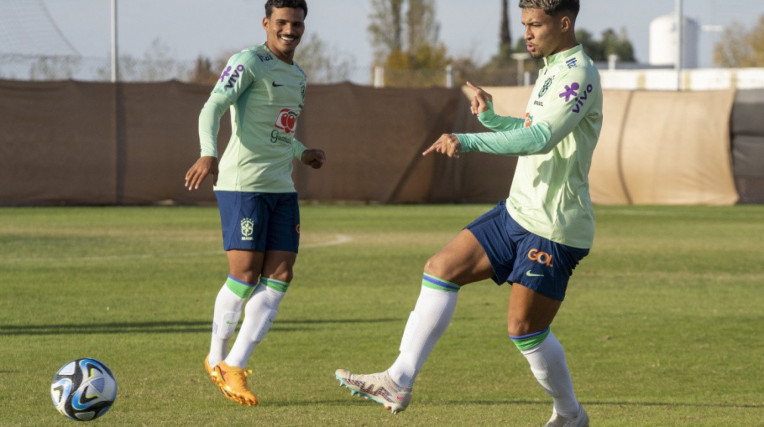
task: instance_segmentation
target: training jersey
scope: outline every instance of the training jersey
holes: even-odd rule
[[[592,157],[602,126],[602,95],[599,74],[592,61],[584,52],[582,45],[544,58],[544,64],[527,105],[525,118],[500,117],[493,112],[493,108],[479,115],[480,122],[496,132],[457,135],[462,145],[462,151],[476,151],[519,156],[506,206],[513,219],[530,232],[558,243],[578,248],[591,248],[594,236],[594,215],[590,198],[588,176]]]
[[[232,135],[219,163],[219,174],[214,190],[252,192],[283,193],[296,191],[291,177],[293,158],[300,158],[305,148],[294,136],[298,119],[304,104],[306,85],[306,75],[296,63],[288,64],[280,60],[263,44],[246,49],[232,56],[228,61],[208,100],[202,109],[199,120],[199,131],[202,156],[217,156],[217,137],[220,118],[230,108]]]

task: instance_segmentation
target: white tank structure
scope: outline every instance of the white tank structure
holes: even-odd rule
[[[675,66],[677,53],[677,23],[675,14],[668,14],[656,18],[650,23],[649,34],[649,64],[655,66]],[[698,47],[700,30],[700,26],[697,22],[690,18],[684,17],[683,22],[682,35],[683,39],[682,60],[681,68],[685,69],[698,67]]]

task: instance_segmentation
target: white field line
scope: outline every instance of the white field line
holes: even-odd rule
[[[129,254],[117,255],[95,256],[44,257],[0,258],[0,264],[12,263],[35,262],[90,261],[111,261],[134,260],[158,258],[175,258],[216,255],[222,255],[226,252],[222,250],[190,252],[180,252],[153,254]],[[340,245],[353,241],[353,237],[343,234],[336,234],[332,240],[312,243],[300,244],[300,250]]]

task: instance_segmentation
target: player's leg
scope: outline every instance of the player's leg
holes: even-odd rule
[[[428,356],[450,323],[456,306],[459,290],[462,285],[490,278],[493,274],[490,263],[482,247],[472,233],[465,229],[443,248],[428,260],[425,266],[420,294],[414,309],[410,314],[401,340],[399,356],[388,371],[393,381],[404,387],[411,388],[417,375]]]
[[[462,285],[491,277],[492,273],[491,266],[482,247],[473,234],[465,229],[426,263],[419,297],[415,306],[409,317],[402,336],[399,356],[387,371],[374,374],[356,374],[343,369],[336,370],[335,375],[342,385],[350,389],[353,394],[359,394],[380,403],[387,409],[395,413],[405,410],[409,403],[413,383],[422,366],[437,342],[449,325],[456,305],[458,292]]]
[[[524,255],[518,259],[511,277],[514,283],[511,291],[507,319],[509,336],[527,360],[534,375],[542,387],[554,400],[553,415],[549,422],[548,426],[565,425],[570,422],[577,426],[588,425],[588,417],[575,396],[572,383],[563,348],[550,329],[551,324],[561,305],[569,277],[574,267],[587,251],[570,248],[532,236],[519,246],[519,252]]]
[[[245,303],[255,291],[257,274],[263,261],[263,252],[230,250],[227,253],[229,268],[228,278],[218,293],[215,302],[213,317],[213,331],[211,340],[210,351],[207,362],[212,368],[227,357],[228,350],[228,343],[234,334]]]
[[[212,380],[228,399],[244,404],[252,405],[257,403],[257,399],[249,390],[246,384],[246,373],[243,368],[235,365],[230,367],[226,362],[228,343],[234,333],[245,304],[255,290],[264,260],[264,244],[262,228],[267,224],[263,222],[264,217],[261,213],[263,206],[256,193],[232,192],[216,192],[220,211],[224,242],[228,264],[228,279],[219,292],[215,302],[213,317],[213,329],[209,355],[205,360],[205,366]]]
[[[299,244],[299,208],[296,192],[285,194],[261,194],[260,198],[265,208],[261,213],[261,222],[267,224],[262,244],[266,251],[256,273],[251,277],[259,276],[259,283],[251,298],[247,301],[244,311],[244,317],[239,333],[229,354],[226,358],[226,363],[231,366],[245,367],[252,353],[268,331],[277,314],[279,305],[291,282]]]
[[[216,191],[215,193],[219,208],[224,248],[228,263],[228,277],[218,293],[214,306],[212,335],[209,355],[204,364],[209,370],[225,358],[228,352],[228,344],[236,329],[244,304],[253,292],[261,269],[264,255],[264,244],[258,249],[259,230],[262,226],[259,212],[262,208],[255,194],[251,193],[224,191]]]
[[[278,312],[278,308],[291,282],[293,266],[295,262],[297,254],[293,252],[283,251],[266,251],[262,271],[258,285],[245,307],[245,315],[237,338],[226,360],[229,365],[234,366],[245,367],[247,362],[255,348],[261,341],[269,330]]]
[[[228,250],[227,254],[229,269],[229,278],[217,298],[215,308],[213,335],[213,346],[218,351],[225,351],[228,346],[228,341],[233,334],[244,306],[254,293],[257,287],[256,281],[263,262],[264,255],[261,251],[238,250]],[[248,371],[244,370],[244,365],[230,363],[231,353],[224,356],[218,363],[206,362],[205,366],[208,370],[212,369],[211,377],[225,397],[238,403],[251,406],[258,403],[257,397],[250,391],[246,380]],[[232,350],[241,339],[241,332],[235,341]],[[207,360],[212,360],[212,350]],[[235,311],[230,311],[234,302]],[[224,330],[225,336],[219,332]]]

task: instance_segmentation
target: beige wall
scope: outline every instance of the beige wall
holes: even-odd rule
[[[210,180],[201,191],[189,192],[183,187],[183,174],[198,156],[197,117],[210,88],[176,82],[125,84],[67,82],[0,82],[0,205],[99,204],[145,204],[169,201],[180,203],[214,203]],[[422,157],[420,153],[444,132],[472,132],[485,130],[469,112],[467,93],[457,89],[378,89],[348,84],[310,86],[308,90],[306,107],[298,125],[297,137],[308,146],[326,150],[327,165],[319,171],[297,165],[294,177],[301,199],[321,201],[355,201],[389,203],[464,202],[492,203],[507,196],[516,158],[473,153],[454,160],[439,156]],[[687,92],[605,91],[604,126],[590,174],[592,201],[601,204],[733,204],[737,199],[730,163],[729,119],[734,95],[733,91]],[[499,114],[523,116],[529,88],[490,88]],[[221,132],[220,152],[230,132],[226,114]]]

